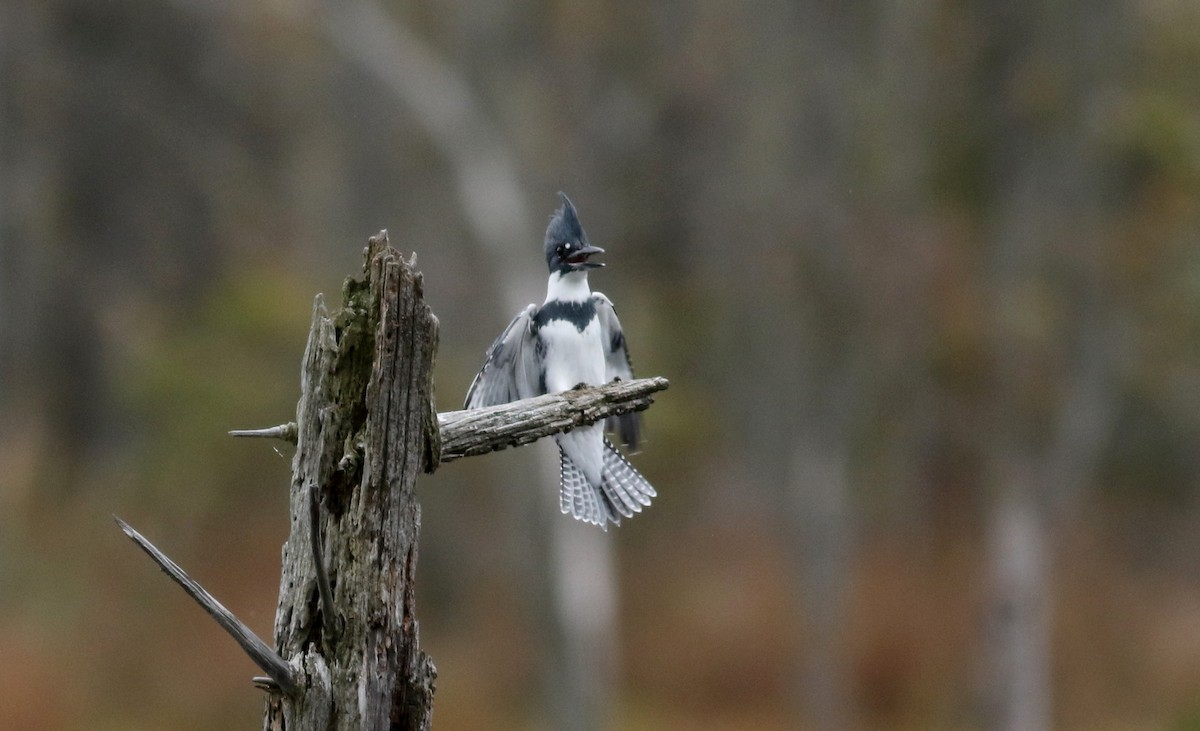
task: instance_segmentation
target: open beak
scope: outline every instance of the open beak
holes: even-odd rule
[[[566,263],[588,269],[594,269],[598,266],[604,266],[604,264],[597,262],[588,259],[599,253],[605,253],[599,246],[593,246],[587,245],[566,258]]]
[[[597,247],[588,245],[574,252],[567,258],[567,262],[572,265],[587,268],[593,268],[604,267],[605,263],[589,261],[591,256],[604,253],[604,249]]]

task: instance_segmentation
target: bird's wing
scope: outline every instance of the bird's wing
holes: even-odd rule
[[[531,304],[517,315],[490,348],[483,366],[472,382],[465,400],[464,409],[480,408],[506,403],[539,394],[540,369],[537,361],[535,337],[532,326],[533,318],[539,308]]]
[[[622,329],[612,302],[603,293],[595,292],[592,297],[599,321],[605,357],[605,382],[616,380],[631,380],[633,375],[631,362]],[[638,443],[640,430],[640,416],[636,411],[608,419],[607,426],[610,431],[618,431],[622,442],[631,449],[636,449]]]

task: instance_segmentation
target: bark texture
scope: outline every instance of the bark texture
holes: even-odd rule
[[[652,403],[651,394],[669,387],[667,378],[654,377],[609,383],[601,386],[580,388],[560,393],[545,395],[481,409],[445,412],[438,415],[441,442],[440,463],[530,443],[540,438],[611,417],[648,408]]]
[[[283,551],[279,605],[275,625],[276,650],[291,663],[304,691],[296,695],[270,695],[264,717],[265,729],[429,729],[436,672],[431,660],[420,650],[414,606],[414,577],[421,512],[413,494],[418,473],[438,464],[438,431],[432,396],[432,366],[438,338],[438,322],[422,299],[422,276],[387,243],[386,231],[371,239],[365,253],[364,280],[348,279],[343,289],[343,309],[331,316],[318,296],[304,359],[290,502],[291,530]],[[318,584],[326,579],[334,607],[326,607]],[[319,577],[316,560],[322,563],[326,577]]]

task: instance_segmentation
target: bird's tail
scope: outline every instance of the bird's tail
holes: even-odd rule
[[[657,494],[650,484],[606,438],[604,444],[601,483],[598,487],[590,484],[584,474],[561,449],[561,488],[560,499],[562,512],[582,521],[596,525],[607,531],[608,522],[618,526],[621,517],[631,517],[646,507]]]

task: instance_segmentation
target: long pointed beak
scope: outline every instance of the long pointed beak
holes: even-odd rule
[[[568,260],[571,264],[588,268],[593,268],[604,267],[605,263],[590,261],[590,257],[595,255],[604,253],[604,249],[589,245],[578,250],[571,255]]]

